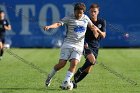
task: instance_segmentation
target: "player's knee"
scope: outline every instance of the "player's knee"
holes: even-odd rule
[[[59,64],[62,69],[66,64],[67,63],[63,63]]]
[[[95,64],[96,60],[95,56],[92,54],[88,54],[90,55],[87,55],[88,60],[93,64]]]
[[[71,64],[70,67],[72,69],[76,68],[77,65],[75,64]]]
[[[3,47],[2,43],[0,43],[0,49],[4,48]]]
[[[76,68],[77,65],[79,61],[75,59],[76,60],[71,60],[70,67],[71,68]]]
[[[91,61],[90,61],[94,66],[96,62],[96,59],[95,59]]]
[[[76,68],[77,64],[73,63],[71,63],[70,66],[70,68]]]

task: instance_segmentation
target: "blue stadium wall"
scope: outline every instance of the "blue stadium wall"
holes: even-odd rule
[[[101,45],[101,47],[140,47],[140,14],[139,10],[140,8],[139,3],[140,5],[140,0],[0,0],[0,8],[4,10],[6,14],[6,16],[12,26],[12,30],[8,32],[7,30],[7,34],[6,39],[6,43],[10,44],[13,47],[57,47],[61,46],[63,39],[65,36],[65,27],[61,27],[57,29],[52,29],[47,32],[43,31],[42,26],[51,24],[51,23],[59,21],[59,20],[65,16],[70,14],[73,10],[73,5],[77,2],[83,2],[86,4],[87,8],[88,9],[91,3],[97,3],[101,6],[100,13],[99,17],[106,19],[107,23],[107,35],[106,39],[102,40]],[[88,14],[87,11],[86,14]]]

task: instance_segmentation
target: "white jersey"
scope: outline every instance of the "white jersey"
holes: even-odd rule
[[[74,15],[74,14],[71,15],[67,17],[65,17],[59,22],[63,25],[65,24],[67,27],[67,33],[63,43],[62,48],[75,48],[81,51],[83,51],[84,41],[85,33],[88,25],[92,25],[93,24],[92,22],[87,15],[83,14],[81,18],[77,20]]]

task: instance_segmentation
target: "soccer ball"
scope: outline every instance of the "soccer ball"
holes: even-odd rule
[[[72,81],[68,82],[69,81],[64,81],[62,84],[61,89],[64,90],[72,90],[73,89],[73,85]]]
[[[125,33],[124,36],[125,38],[129,38],[129,33]]]

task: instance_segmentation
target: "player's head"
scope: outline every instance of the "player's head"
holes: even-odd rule
[[[96,18],[98,16],[100,7],[98,6],[100,5],[94,3],[92,4],[91,5],[89,11],[90,16],[94,18]]]
[[[76,3],[74,7],[74,12],[76,19],[77,19],[81,18],[84,13],[86,9],[86,7],[84,3]]]
[[[3,10],[0,10],[0,19],[4,19],[5,14]]]

